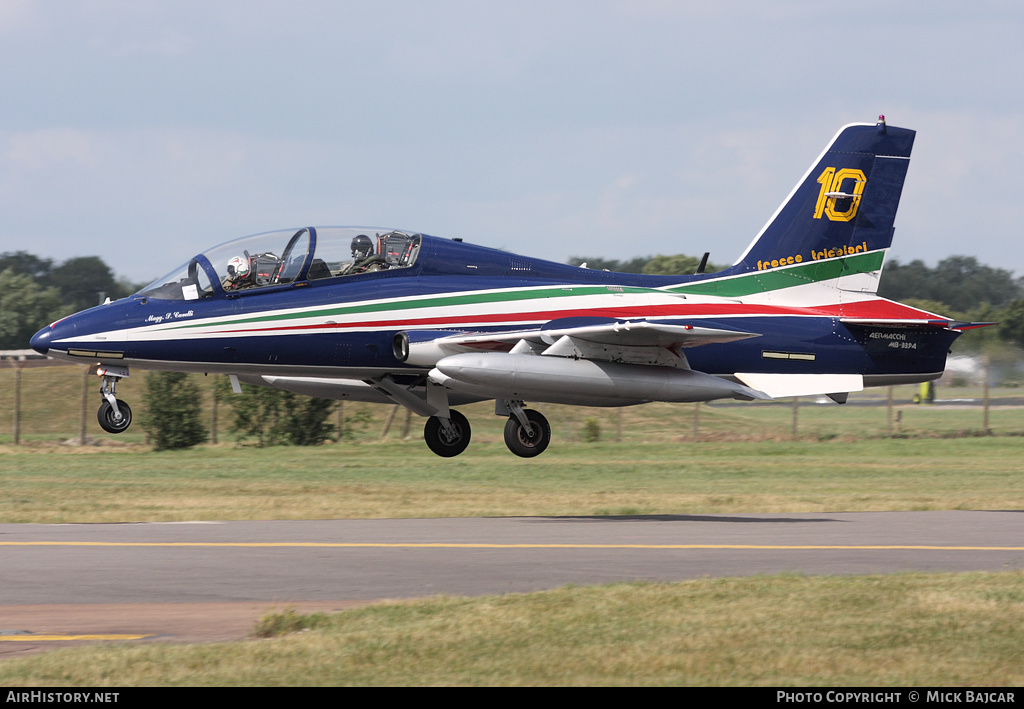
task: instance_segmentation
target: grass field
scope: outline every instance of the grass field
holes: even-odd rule
[[[76,436],[80,406],[82,370],[73,366],[23,370],[21,446],[0,443],[0,522],[89,522],[511,515],[635,514],[1024,508],[1024,493],[1019,456],[1024,440],[1024,407],[992,408],[989,417],[990,436],[980,436],[983,426],[980,408],[902,405],[887,411],[884,390],[865,392],[846,406],[806,402],[795,411],[789,404],[648,405],[614,410],[545,406],[555,436],[550,449],[537,459],[521,460],[505,450],[501,419],[486,402],[462,408],[473,423],[473,442],[465,454],[448,460],[431,455],[421,438],[422,418],[412,418],[407,439],[402,437],[403,415],[396,417],[386,438],[381,435],[390,406],[347,403],[342,413],[350,435],[342,442],[313,447],[258,448],[236,444],[228,434],[230,407],[220,406],[220,442],[182,451],[152,452],[144,442],[145,411],[142,378],[126,380],[118,394],[135,403],[136,425],[121,437],[102,433],[93,418],[97,394],[88,389],[88,434],[97,445],[61,445]],[[913,387],[897,389],[895,399],[909,401]],[[956,398],[971,398],[981,393],[958,388]],[[856,405],[874,395],[880,406]],[[11,370],[0,370],[6,384],[11,384]]]
[[[261,519],[375,518],[522,515],[668,514],[723,512],[787,512],[956,509],[1024,509],[1024,478],[1021,474],[1019,437],[984,438],[718,442],[687,445],[667,443],[580,443],[555,446],[538,459],[521,461],[496,442],[480,442],[457,459],[438,459],[418,441],[329,445],[312,448],[239,448],[231,444],[159,453],[125,449],[7,448],[0,452],[0,521],[49,523]]]
[[[11,445],[11,412],[0,415],[0,522],[119,522],[184,520],[365,518],[512,515],[589,515],[959,509],[1024,509],[1024,408],[994,407],[985,436],[981,408],[898,405],[889,413],[885,390],[862,393],[842,407],[805,400],[795,412],[791,405],[649,405],[618,410],[542,406],[553,426],[553,444],[539,459],[521,460],[507,451],[491,404],[462,407],[473,424],[473,444],[454,460],[435,457],[422,443],[422,419],[414,418],[405,440],[401,414],[382,438],[388,407],[346,403],[343,413],[350,435],[345,441],[308,448],[257,448],[236,444],[228,434],[229,408],[220,408],[220,442],[177,452],[151,452],[138,425],[119,438],[101,433],[95,422],[98,381],[88,381],[87,424],[93,446],[64,445],[77,435],[83,376],[77,367],[53,367],[22,371],[21,445]],[[0,686],[400,684],[881,686],[886,685],[1020,685],[1024,678],[1024,573],[1018,570],[997,574],[920,574],[850,578],[779,576],[553,590],[545,593],[469,599],[445,598],[370,606],[328,617],[315,630],[273,639],[214,646],[106,646],[72,649],[0,663]],[[118,394],[132,403],[138,423],[145,415],[142,376],[120,384]],[[940,390],[940,398],[980,398],[976,389]],[[0,369],[0,394],[13,392],[13,373]],[[915,389],[896,388],[896,401],[909,401]],[[1019,393],[997,391],[994,401]],[[874,396],[876,406],[855,405]]]
[[[205,646],[117,645],[70,649],[0,663],[0,686],[104,686],[543,685],[706,685],[844,687],[917,686],[1019,687],[1024,681],[1024,572],[993,574],[911,574],[846,578],[783,575],[701,580],[670,584],[621,584],[477,598],[434,598],[405,603],[380,603],[314,619],[314,630],[274,638]]]

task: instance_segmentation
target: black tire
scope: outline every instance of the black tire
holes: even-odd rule
[[[526,458],[537,456],[545,450],[550,442],[551,434],[550,425],[545,417],[539,411],[527,409],[523,411],[535,432],[533,436],[527,435],[526,431],[515,416],[510,416],[505,426],[504,433],[505,442],[510,451],[518,456]]]
[[[424,438],[431,451],[442,457],[455,457],[464,451],[470,443],[471,435],[471,429],[468,421],[465,416],[452,409],[449,413],[451,424],[455,431],[455,436],[450,440],[446,435],[440,421],[437,417],[429,417],[424,428]]]
[[[118,410],[122,416],[120,420],[115,419],[114,409],[109,402],[104,401],[100,407],[97,414],[98,422],[102,429],[109,433],[116,434],[123,432],[129,427],[132,421],[132,413],[130,407],[124,402],[118,399],[117,404]]]

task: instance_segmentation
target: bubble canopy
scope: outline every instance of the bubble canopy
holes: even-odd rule
[[[421,235],[413,232],[367,227],[308,227],[269,232],[240,238],[216,246],[196,256],[139,291],[137,295],[155,299],[176,300],[195,300],[229,294],[283,286],[296,282],[348,277],[377,271],[407,268],[415,263],[421,244]]]

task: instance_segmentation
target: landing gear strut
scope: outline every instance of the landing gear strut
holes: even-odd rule
[[[505,426],[504,433],[505,442],[510,451],[518,456],[526,458],[537,456],[545,450],[550,442],[551,434],[550,425],[544,415],[535,410],[522,408],[522,402],[510,401],[507,406],[510,414]]]
[[[120,378],[128,376],[128,369],[124,367],[100,367],[97,372],[102,376],[101,393],[103,401],[97,413],[98,423],[106,432],[114,434],[123,432],[130,426],[132,419],[132,413],[130,407],[123,401],[116,398],[115,393],[116,383]]]
[[[471,429],[468,420],[460,413],[454,410],[450,410],[448,420],[435,416],[429,417],[424,428],[424,438],[431,451],[442,457],[453,457],[463,452],[470,443]]]

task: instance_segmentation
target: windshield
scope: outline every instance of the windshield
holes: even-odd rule
[[[230,293],[290,284],[298,280],[320,280],[410,267],[415,262],[421,243],[420,234],[384,229],[360,227],[321,227],[275,231],[234,240],[208,250],[139,291],[139,295],[157,299],[194,300],[212,296],[220,290]],[[219,285],[219,290],[211,280],[211,272]]]
[[[214,290],[207,273],[195,257],[187,263],[173,270],[166,275],[158,279],[142,290],[137,294],[156,299],[177,300],[194,300],[212,295]]]

